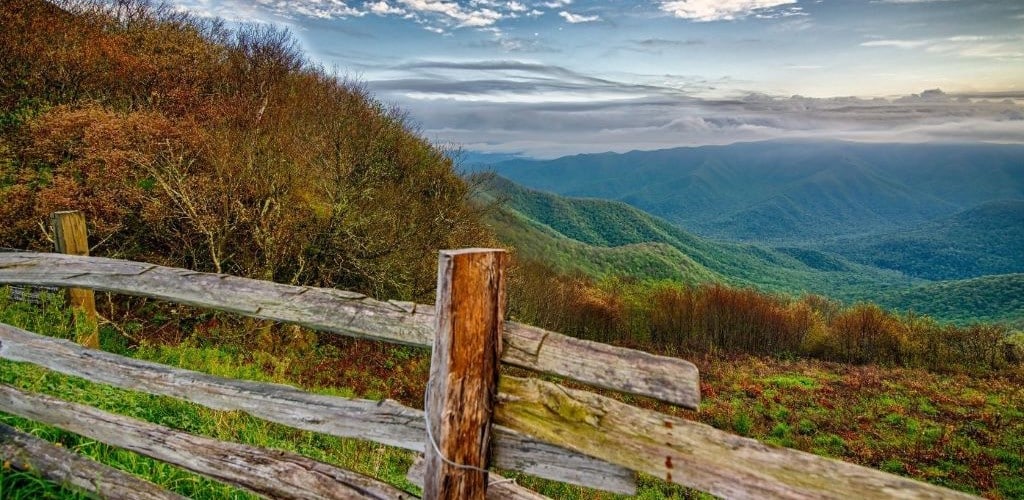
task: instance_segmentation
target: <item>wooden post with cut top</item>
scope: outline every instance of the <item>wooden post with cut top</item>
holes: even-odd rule
[[[59,211],[51,214],[51,224],[53,228],[54,236],[55,251],[59,253],[85,256],[89,256],[89,249],[85,215],[80,211]],[[94,292],[89,289],[69,288],[67,292],[70,305],[84,314],[92,326],[92,331],[80,341],[86,347],[99,348],[99,337],[96,325],[97,319]]]
[[[466,249],[440,252],[436,306],[436,328],[425,412],[429,420],[425,454],[426,470],[423,495],[424,499],[484,499],[488,480],[487,468],[492,416],[496,398],[505,307],[505,276],[508,253],[498,249]]]

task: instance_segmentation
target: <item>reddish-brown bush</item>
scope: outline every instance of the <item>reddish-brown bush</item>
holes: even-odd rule
[[[856,364],[878,364],[923,367],[939,371],[988,371],[1017,363],[1016,351],[1008,345],[1008,329],[998,325],[975,325],[964,327],[942,325],[927,317],[892,314],[873,304],[858,304],[847,307],[815,295],[794,300],[749,289],[741,289],[719,284],[689,285],[647,283],[615,279],[598,282],[584,278],[561,276],[541,263],[527,262],[517,264],[510,287],[510,306],[515,318],[583,338],[634,346],[666,354],[749,353],[787,357],[795,355]]]
[[[468,201],[469,191],[444,153],[416,135],[399,111],[382,106],[357,85],[343,81],[306,62],[289,32],[261,25],[230,29],[141,1],[63,3],[68,10],[40,0],[13,0],[0,6],[0,71],[0,189],[0,217],[11,222],[0,227],[0,245],[45,248],[44,220],[55,209],[85,210],[97,253],[282,281],[344,287],[391,298],[424,298],[432,292],[436,251],[440,248],[488,244],[490,238]]]

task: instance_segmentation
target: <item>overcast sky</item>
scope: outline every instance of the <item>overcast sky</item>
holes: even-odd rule
[[[516,152],[540,158],[585,152],[618,151],[781,138],[831,138],[870,141],[973,141],[1024,142],[1024,0],[521,0],[505,2],[490,0],[172,0],[174,4],[201,16],[219,16],[235,22],[266,22],[290,27],[313,60],[366,83],[379,99],[404,106],[429,139],[482,152]]]

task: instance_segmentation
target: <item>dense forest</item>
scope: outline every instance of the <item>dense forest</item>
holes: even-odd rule
[[[998,207],[997,213],[978,206],[995,201],[1024,200],[1024,147],[1014,144],[897,143],[883,144],[834,141],[771,141],[644,151],[577,155],[548,160],[504,160],[484,167],[528,187],[568,195],[620,200],[705,237],[779,245],[814,244],[832,237],[873,235],[920,229],[924,224],[977,208],[982,211],[973,216],[995,215],[1008,222],[1006,206]]]
[[[96,254],[295,283],[337,286],[392,298],[424,298],[433,288],[436,249],[485,244],[490,238],[467,201],[468,187],[453,171],[450,157],[418,136],[400,111],[377,102],[357,84],[331,74],[304,58],[294,38],[285,30],[259,24],[229,30],[221,21],[203,20],[144,2],[69,2],[72,12],[43,0],[13,0],[0,9],[0,166],[0,242],[9,247],[44,249],[49,246],[40,223],[54,210],[79,209],[86,213]]]

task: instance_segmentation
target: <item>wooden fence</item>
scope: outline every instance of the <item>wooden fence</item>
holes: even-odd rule
[[[424,498],[543,498],[523,488],[487,477],[491,467],[628,495],[635,492],[634,473],[641,472],[728,498],[954,498],[968,495],[848,463],[789,449],[772,447],[698,423],[621,403],[615,399],[537,379],[498,375],[501,363],[570,379],[592,386],[651,398],[696,410],[700,399],[697,368],[687,361],[586,341],[504,319],[506,254],[501,250],[471,249],[440,252],[436,306],[377,300],[349,291],[296,286],[97,257],[40,253],[0,253],[0,284],[86,289],[142,296],[304,326],[315,330],[434,349],[424,412],[398,403],[317,395],[288,386],[229,379],[116,355],[0,324],[0,358],[33,364],[119,388],[178,398],[219,410],[235,410],[298,429],[375,442],[424,453],[408,476],[424,488]],[[270,498],[411,498],[408,494],[376,480],[291,453],[217,441],[0,384],[0,410],[136,452]],[[105,497],[176,498],[160,488],[0,425],[0,456],[15,467],[43,471],[49,478],[93,491]]]
[[[60,291],[61,289],[57,287],[25,286],[12,286],[7,287],[10,299],[14,301],[28,303],[41,306],[43,294],[52,294]],[[15,252],[25,252],[25,250],[4,247],[0,247],[0,253]]]

